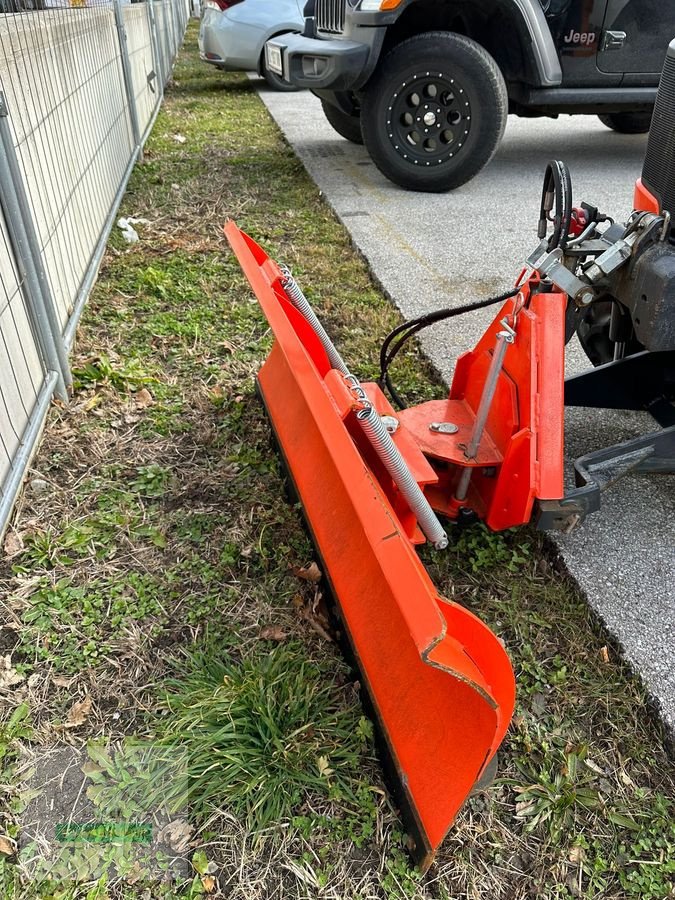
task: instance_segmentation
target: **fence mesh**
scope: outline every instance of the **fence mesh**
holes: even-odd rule
[[[0,391],[0,467],[3,471],[8,472],[21,444],[22,436],[25,431],[45,380],[47,373],[40,354],[23,296],[24,282],[14,263],[4,218],[0,218],[0,371],[2,375],[2,387]]]
[[[129,176],[158,111],[189,16],[188,0],[147,0],[135,4],[115,0],[0,0],[0,533],[4,527],[54,388],[64,396],[69,380],[68,353],[78,319],[89,292]]]

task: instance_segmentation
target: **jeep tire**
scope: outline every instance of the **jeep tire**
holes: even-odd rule
[[[417,191],[442,192],[456,188],[473,178],[493,157],[504,131],[508,110],[508,98],[504,79],[494,59],[475,41],[451,32],[427,32],[402,41],[389,52],[364,90],[361,105],[361,127],[365,144],[375,164],[386,177],[402,187]]]
[[[298,92],[300,88],[283,79],[280,75],[268,69],[265,63],[265,56],[263,51],[260,63],[260,73],[267,83],[270,88],[278,92]]]
[[[351,142],[357,144],[363,144],[360,115],[351,115],[343,111],[327,101],[321,100],[325,117],[334,130],[341,136]]]
[[[640,134],[647,133],[650,129],[652,113],[651,110],[648,112],[621,112],[609,114],[602,114],[598,116],[599,120],[607,127],[619,133],[626,134]]]

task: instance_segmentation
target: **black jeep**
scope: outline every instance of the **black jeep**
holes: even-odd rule
[[[321,98],[328,121],[341,135],[355,142],[364,142],[375,164],[389,179],[406,188],[424,191],[446,191],[467,182],[488,163],[500,142],[508,112],[523,116],[557,116],[561,114],[597,114],[606,126],[621,133],[648,132],[659,77],[669,41],[675,36],[675,0],[308,0],[304,35],[282,35],[267,43],[267,66],[297,86],[308,87]]]

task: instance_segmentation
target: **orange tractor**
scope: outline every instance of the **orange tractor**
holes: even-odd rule
[[[487,771],[505,734],[514,709],[515,683],[508,655],[497,637],[468,610],[438,594],[414,548],[426,540],[440,550],[449,544],[444,524],[482,520],[494,531],[531,522],[544,529],[571,530],[600,505],[602,491],[626,472],[675,472],[675,230],[668,210],[675,210],[675,40],[666,59],[641,179],[636,186],[633,214],[625,225],[616,224],[589,204],[573,207],[569,173],[562,162],[549,163],[544,181],[538,245],[514,290],[500,297],[434,313],[400,325],[384,340],[379,383],[361,383],[343,360],[289,270],[278,265],[231,221],[224,231],[275,335],[274,345],[258,376],[259,390],[322,563],[380,735],[383,759],[409,832],[416,862],[426,870],[464,800]],[[389,366],[407,339],[436,321],[493,303],[502,305],[477,346],[458,360],[448,398],[406,407],[391,381]],[[589,453],[575,462],[576,487],[566,491],[563,476],[564,406],[650,410],[660,428],[617,446]],[[575,332],[596,368],[564,380],[565,345]]]

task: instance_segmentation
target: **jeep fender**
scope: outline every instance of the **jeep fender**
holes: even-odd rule
[[[525,51],[533,67],[537,85],[541,87],[554,87],[562,84],[562,72],[556,48],[545,16],[539,0],[496,0],[496,4],[513,20],[523,41]],[[403,0],[397,8],[389,12],[367,13],[357,12],[354,16],[354,22],[364,26],[394,25],[410,7],[414,8],[418,0]],[[456,4],[451,0],[446,0],[442,5],[452,9]],[[480,6],[479,0],[474,0],[476,6]],[[465,3],[457,6],[468,7]],[[439,25],[435,28],[439,30],[443,27]]]
[[[551,33],[542,8],[538,0],[500,0],[500,5],[514,8],[522,19],[530,36],[533,56],[542,86],[551,87],[560,85],[562,81],[562,71]]]

